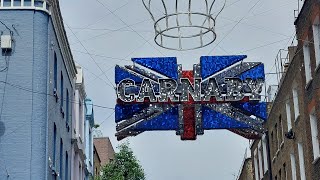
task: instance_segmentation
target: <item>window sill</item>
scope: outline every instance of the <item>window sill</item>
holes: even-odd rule
[[[307,90],[309,88],[313,81],[313,79],[310,79],[306,84],[305,89]]]
[[[312,163],[313,165],[317,163],[320,159],[320,154]]]
[[[295,118],[294,123],[297,123],[298,122],[300,118],[300,114]]]
[[[315,71],[316,72],[318,72],[320,68],[320,63],[316,66]]]

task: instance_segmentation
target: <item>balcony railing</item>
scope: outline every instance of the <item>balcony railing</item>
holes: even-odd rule
[[[23,9],[38,10],[46,12],[49,14],[50,14],[50,5],[48,1],[46,0],[0,0],[0,10],[7,9]]]

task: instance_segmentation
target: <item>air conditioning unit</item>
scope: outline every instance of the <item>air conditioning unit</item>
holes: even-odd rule
[[[11,50],[12,48],[12,36],[10,35],[1,35],[1,49],[6,50]]]

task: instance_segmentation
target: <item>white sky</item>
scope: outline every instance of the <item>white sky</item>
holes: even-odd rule
[[[273,64],[279,49],[286,48],[292,42],[294,31],[294,9],[297,9],[297,1],[287,0],[227,0],[227,7],[216,21],[217,40],[211,45],[205,48],[186,52],[169,51],[156,46],[153,40],[153,24],[148,13],[143,6],[141,0],[98,0],[106,6],[101,5],[97,0],[61,0],[60,5],[73,53],[75,61],[84,67],[86,92],[96,105],[114,108],[116,98],[114,89],[109,85],[108,77],[113,84],[114,80],[114,68],[116,64],[123,65],[130,64],[130,58],[135,57],[168,56],[175,56],[185,69],[191,69],[193,64],[197,63],[201,55],[207,55],[213,49],[211,55],[229,55],[244,54],[248,55],[247,61],[260,61],[266,64],[266,73],[274,72]],[[249,141],[229,132],[220,130],[218,131],[206,131],[204,136],[198,136],[198,141],[188,142],[182,142],[175,132],[147,132],[130,139],[131,146],[146,172],[148,180],[175,180],[179,179],[186,180],[233,180],[238,173],[245,154],[245,149],[249,147]],[[113,110],[95,107],[95,120],[97,124],[102,123],[101,128],[103,135],[110,137],[115,148],[119,142],[114,137],[115,127]],[[271,76],[267,76],[267,83],[272,85],[275,79]],[[112,11],[117,10],[111,15],[108,9]],[[101,73],[101,68],[106,74]],[[133,25],[130,29],[127,25]],[[182,3],[187,1],[181,0]]]

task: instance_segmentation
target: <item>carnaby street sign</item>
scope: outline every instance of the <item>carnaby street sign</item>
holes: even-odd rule
[[[134,65],[121,67],[116,65],[115,72],[115,82],[117,85],[117,97],[116,114],[115,118],[117,125],[117,131],[116,136],[120,140],[129,136],[135,136],[145,131],[168,130],[166,131],[175,130],[177,135],[180,135],[182,140],[195,140],[197,135],[202,135],[204,130],[219,129],[227,129],[249,139],[258,138],[264,130],[262,124],[267,119],[266,107],[266,103],[261,101],[260,95],[265,78],[263,64],[258,62],[242,62],[247,56],[206,56],[200,58],[200,63],[194,65],[193,71],[183,71],[182,66],[177,64],[176,58],[169,57],[159,58],[133,58]]]

